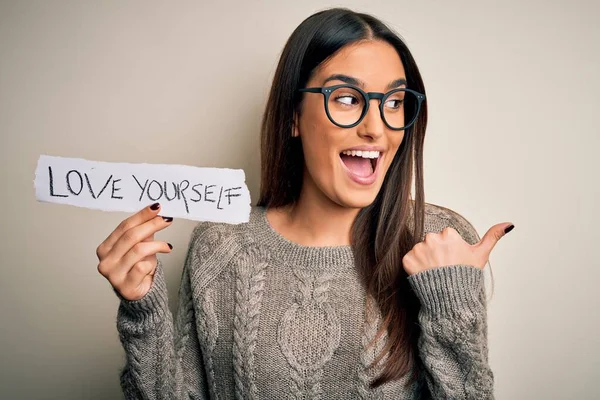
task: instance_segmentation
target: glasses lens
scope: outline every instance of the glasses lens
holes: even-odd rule
[[[334,90],[329,97],[328,107],[331,118],[338,124],[346,126],[356,123],[361,118],[365,104],[365,100],[361,93],[352,88],[346,87],[342,87]]]
[[[402,128],[413,123],[417,115],[418,101],[416,95],[411,92],[402,90],[398,90],[391,93],[385,100],[383,107],[385,121],[392,127],[398,129]]]

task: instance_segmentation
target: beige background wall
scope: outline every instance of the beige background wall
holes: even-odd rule
[[[96,268],[95,248],[126,215],[35,202],[32,183],[36,162],[40,153],[107,161],[171,163],[244,168],[255,200],[259,180],[258,129],[265,98],[280,50],[293,29],[312,12],[336,3],[313,1],[203,1],[174,3],[138,1],[15,1],[0,1],[0,161],[1,165],[0,310],[0,398],[13,399],[119,399],[118,372],[124,360],[114,325],[118,301]],[[599,170],[600,56],[599,4],[592,1],[349,1],[341,4],[377,15],[392,24],[406,38],[422,70],[428,92],[431,121],[426,142],[426,200],[455,209],[469,219],[481,234],[497,222],[513,221],[517,228],[500,242],[491,256],[496,289],[489,307],[490,355],[499,399],[600,399],[598,283]],[[164,258],[173,308],[188,239],[194,222],[179,220],[161,236],[175,245],[174,254]]]

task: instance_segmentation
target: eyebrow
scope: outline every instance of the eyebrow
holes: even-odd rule
[[[347,75],[341,74],[333,74],[325,79],[322,85],[325,85],[327,82],[337,80],[360,87],[364,89],[365,83],[358,79]],[[406,86],[407,83],[405,78],[400,78],[390,82],[387,86],[388,90],[402,86]]]

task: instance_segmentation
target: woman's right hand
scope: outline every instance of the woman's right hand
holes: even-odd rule
[[[170,253],[173,246],[165,241],[154,241],[154,233],[163,229],[170,225],[174,218],[158,216],[160,205],[156,203],[142,209],[121,222],[113,232],[98,246],[96,253],[99,260],[98,270],[126,300],[139,300],[150,290],[157,264],[156,253]]]

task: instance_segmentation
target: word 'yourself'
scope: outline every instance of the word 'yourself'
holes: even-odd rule
[[[189,214],[189,202],[197,203],[202,201],[216,204],[217,209],[222,210],[224,205],[231,205],[232,198],[240,197],[242,187],[225,187],[212,184],[192,183],[185,179],[178,182],[159,181],[154,179],[140,179],[133,174],[131,175],[139,188],[139,196],[138,201],[142,202],[145,198],[151,201],[183,201],[187,213]],[[52,166],[48,166],[50,196],[57,197],[79,196],[87,192],[93,199],[97,199],[105,193],[104,197],[109,197],[113,199],[123,199],[123,195],[119,193],[122,189],[121,178],[117,179],[112,175],[98,185],[94,185],[88,174],[74,169],[67,172],[65,176],[66,187],[60,191],[55,188]]]

